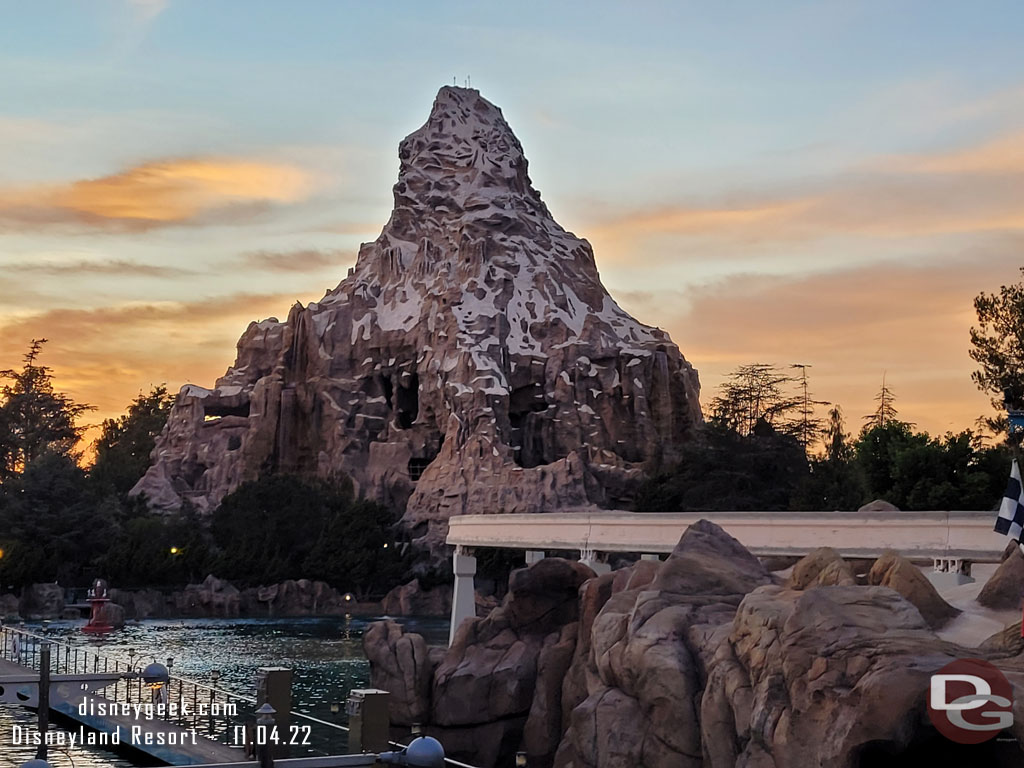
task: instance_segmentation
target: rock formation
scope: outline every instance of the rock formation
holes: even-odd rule
[[[30,620],[43,620],[60,618],[63,614],[65,608],[64,589],[55,583],[39,583],[26,586],[22,593],[19,606],[20,615],[24,618]]]
[[[0,596],[0,620],[5,619],[11,619],[16,618],[19,614],[19,599],[14,594],[4,594]]]
[[[920,569],[894,551],[886,551],[871,568],[868,575],[869,584],[887,587],[897,592],[917,608],[928,625],[937,630],[962,612],[945,601]]]
[[[1016,543],[1012,543],[1005,550],[1001,563],[983,587],[977,598],[978,603],[988,608],[997,609],[1020,609],[1024,598],[1024,556]]]
[[[886,586],[851,584],[849,565],[820,549],[794,569],[800,589],[782,585],[750,553],[717,526],[703,520],[689,528],[665,563],[642,561],[629,568],[588,579],[579,586],[576,604],[549,612],[544,629],[533,636],[506,623],[515,595],[490,617],[463,624],[452,649],[426,649],[418,635],[402,635],[400,628],[378,625],[365,636],[373,685],[416,691],[417,715],[428,715],[423,725],[461,760],[486,767],[508,765],[513,752],[526,750],[529,768],[854,768],[903,765],[1020,765],[1024,735],[1024,655],[1017,625],[973,649],[940,640],[914,602],[918,580],[904,572],[905,559],[887,554],[874,563],[872,579],[909,589],[907,597]],[[985,658],[1002,670],[1014,687],[1015,722],[999,739],[965,748],[945,739],[930,724],[926,710],[930,675],[957,658]],[[561,561],[547,572],[550,594],[564,596],[581,577]],[[516,576],[526,582],[547,560]]]
[[[639,323],[621,309],[601,285],[590,244],[559,227],[531,183],[521,146],[498,109],[473,90],[446,86],[439,91],[427,123],[401,142],[392,216],[375,242],[363,245],[350,275],[318,302],[293,306],[286,321],[253,322],[239,340],[236,362],[211,390],[189,384],[182,389],[152,455],[153,464],[134,490],[156,508],[175,509],[186,499],[202,510],[212,510],[232,488],[265,472],[292,471],[350,475],[361,493],[404,510],[406,523],[423,545],[440,542],[449,516],[469,512],[529,512],[625,502],[645,460],[673,457],[700,419],[698,375],[663,331]]]

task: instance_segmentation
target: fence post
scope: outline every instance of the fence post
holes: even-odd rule
[[[269,703],[265,703],[256,712],[259,716],[256,721],[257,727],[256,731],[257,747],[259,758],[259,768],[273,768],[274,762],[273,752],[274,748],[270,735],[275,723],[275,710]]]
[[[257,669],[257,704],[261,706],[270,705],[274,713],[272,725],[276,725],[280,742],[273,750],[276,757],[286,757],[288,753],[288,743],[290,739],[292,669],[280,667],[262,667]]]
[[[51,652],[51,646],[49,641],[43,641],[40,645],[40,657],[38,703],[38,731],[41,741],[36,753],[36,759],[47,760],[47,735],[49,723],[50,664]]]

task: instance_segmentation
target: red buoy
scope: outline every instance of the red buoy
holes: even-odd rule
[[[108,589],[106,581],[102,579],[96,579],[88,592],[87,601],[91,607],[91,612],[88,624],[83,628],[84,632],[92,634],[103,634],[112,632],[115,628],[106,620],[104,606],[110,602],[107,593]]]

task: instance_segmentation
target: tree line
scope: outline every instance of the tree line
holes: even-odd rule
[[[687,446],[677,464],[657,470],[642,486],[635,506],[639,511],[767,510],[854,510],[872,500],[883,499],[905,510],[990,509],[998,502],[1005,487],[1014,447],[1005,443],[992,446],[986,436],[970,429],[934,437],[900,418],[892,389],[885,382],[875,399],[878,407],[865,417],[857,435],[850,434],[840,405],[810,399],[805,369],[795,378],[773,365],[755,364],[738,367],[719,389],[696,440]],[[814,405],[830,405],[825,417],[818,417]]]

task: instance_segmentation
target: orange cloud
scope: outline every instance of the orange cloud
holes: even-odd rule
[[[0,324],[0,369],[18,367],[31,338],[48,338],[41,361],[54,370],[55,386],[72,396],[74,400],[96,406],[96,410],[84,418],[95,424],[120,414],[137,394],[165,382],[172,392],[190,380],[208,387],[221,375],[233,360],[236,341],[252,319],[286,314],[295,297],[287,294],[238,294],[190,302],[168,302],[122,305],[89,310],[55,309],[26,317],[11,318]],[[95,439],[95,429],[89,432],[88,439]]]
[[[1024,133],[1015,133],[994,139],[977,146],[948,152],[949,153],[894,158],[890,160],[892,167],[912,172],[942,174],[993,174],[1024,173]]]
[[[622,243],[652,236],[710,237],[743,242],[769,241],[788,242],[836,236],[909,237],[962,233],[1024,230],[1024,132],[943,154],[882,158],[859,168],[791,190],[773,190],[730,197],[726,202],[668,204],[652,210],[633,211],[598,223],[587,231],[599,249],[606,248],[613,261],[634,260],[645,250],[655,258],[666,249],[623,248]]]
[[[56,224],[74,224],[100,228],[134,230],[196,222],[257,204],[296,202],[306,196],[312,188],[311,178],[306,172],[294,166],[257,161],[222,158],[191,158],[148,163],[106,177],[76,181],[66,185],[0,190],[0,223],[13,228],[30,228]]]
[[[708,402],[727,374],[741,364],[768,360],[784,366],[795,363],[810,364],[813,392],[820,398],[841,404],[852,425],[871,410],[884,372],[896,395],[901,416],[936,434],[972,427],[977,416],[992,413],[987,396],[979,392],[969,378],[974,365],[968,356],[970,326],[977,323],[972,304],[974,296],[1016,278],[1019,257],[1012,255],[989,256],[976,260],[966,259],[920,266],[876,265],[827,273],[786,277],[736,275],[717,283],[693,288],[684,293],[688,309],[682,314],[672,311],[684,298],[677,292],[661,294],[623,293],[621,304],[644,320],[662,325],[701,374],[703,402]]]

